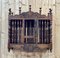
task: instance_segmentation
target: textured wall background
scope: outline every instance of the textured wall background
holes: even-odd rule
[[[28,11],[28,5],[31,4],[32,6],[32,11],[36,11],[39,12],[39,7],[42,7],[42,14],[46,14],[47,15],[49,7],[50,8],[52,8],[53,12],[53,27],[52,25],[53,31],[52,29],[53,33],[52,35],[53,35],[52,39],[53,43],[53,50],[51,54],[48,50],[46,53],[43,53],[43,57],[42,58],[56,58],[54,57],[59,58],[60,58],[60,49],[59,51],[60,47],[60,0],[55,0],[57,1],[53,0],[22,0],[22,3],[26,5],[23,6],[19,3],[19,0],[0,0],[0,58],[40,58],[42,57],[39,55],[41,55],[39,52],[38,54],[36,53],[31,54],[31,53],[28,54],[32,56],[28,57],[27,57],[27,53],[22,52],[14,51],[11,50],[9,54],[7,47],[8,41],[8,10],[11,6],[13,12],[15,13],[13,14],[18,14],[18,7],[21,6],[22,6],[22,12],[24,11]]]

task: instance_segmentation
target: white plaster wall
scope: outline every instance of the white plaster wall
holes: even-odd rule
[[[56,58],[60,58],[60,6],[59,8],[60,4],[60,0],[56,0],[56,14],[55,18],[56,16],[55,25],[55,36],[56,34],[55,38],[56,42],[55,40],[55,54]]]
[[[60,5],[60,0],[56,0],[57,4],[55,4],[55,0],[40,0],[36,0],[36,2],[33,0],[31,0],[27,1],[29,0],[24,0],[23,3],[24,4],[26,4],[26,6],[22,6],[22,12],[26,10],[27,12],[28,10],[28,5],[31,4],[32,6],[32,11],[38,11],[39,13],[39,7],[42,7],[42,15],[43,13],[47,15],[48,11],[48,7],[49,9],[51,7],[53,10],[53,26],[52,24],[53,28],[53,31],[52,29],[53,33],[52,35],[53,35],[52,39],[53,43],[53,51],[51,54],[48,50],[46,53],[42,53],[43,55],[43,57],[41,58],[56,58],[54,57],[60,58],[60,49],[59,51],[60,47],[60,19],[59,21],[60,17],[59,18],[60,14],[60,10],[59,12],[60,8],[59,9]],[[7,46],[9,45],[7,45],[8,43],[8,8],[11,7],[13,12],[15,13],[13,14],[18,14],[18,7],[22,5],[18,4],[19,0],[15,1],[15,0],[10,1],[12,0],[7,1],[9,0],[0,0],[0,27],[3,27],[1,28],[0,29],[3,33],[1,33],[0,44],[0,58],[36,58],[40,58],[40,53],[35,53],[37,54],[33,53],[33,56],[32,54],[28,54],[32,56],[29,57],[27,57],[27,53],[22,52],[14,51],[11,50],[9,54]],[[47,2],[49,1],[49,3]]]

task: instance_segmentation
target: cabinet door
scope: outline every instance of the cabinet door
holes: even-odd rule
[[[20,43],[21,41],[21,35],[22,31],[21,33],[22,29],[22,23],[23,25],[22,20],[17,20],[19,19],[15,20],[10,20],[9,23],[9,35],[10,43]]]
[[[25,20],[24,25],[25,25],[24,28],[24,33],[25,31],[24,35],[27,36],[33,36],[33,32],[34,26],[34,20]]]
[[[38,22],[39,26],[39,40],[42,45],[42,43],[45,44],[49,44],[50,42],[52,31],[51,33],[52,30],[51,25],[51,21],[49,20],[39,20],[39,24]]]

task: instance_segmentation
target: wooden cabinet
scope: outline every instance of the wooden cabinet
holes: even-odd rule
[[[8,18],[9,24],[9,30],[8,28],[9,32],[9,36],[8,40],[9,38],[8,43],[8,50],[13,49],[15,49],[23,51],[30,51],[28,52],[33,51],[33,52],[36,51],[37,52],[42,50],[42,51],[46,50],[45,51],[49,49],[52,50],[52,11],[53,10],[49,9],[50,10],[48,14],[48,16],[44,15],[41,14],[41,7],[40,9],[40,13],[34,12],[31,11],[31,5],[29,6],[29,10],[30,11],[21,13],[21,8],[19,8],[19,12],[20,10],[19,15],[13,15],[11,9],[9,9],[9,20]],[[30,49],[31,47],[31,51]]]

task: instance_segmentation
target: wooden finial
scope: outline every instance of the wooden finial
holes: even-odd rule
[[[52,9],[50,7],[49,12],[51,15],[52,13]]]
[[[41,12],[42,10],[41,9],[43,8],[40,8],[39,12],[41,16]]]
[[[29,5],[29,11],[31,11],[31,5]]]
[[[19,7],[19,14],[21,14],[21,7]]]
[[[51,20],[52,18],[52,9],[50,8],[49,11],[48,16]]]
[[[9,8],[9,15],[13,14],[12,13],[11,8]]]
[[[12,14],[13,16],[13,11]]]

